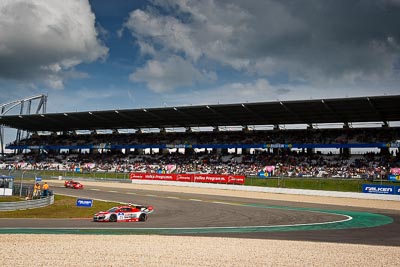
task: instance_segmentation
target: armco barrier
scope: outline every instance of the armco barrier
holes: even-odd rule
[[[0,202],[0,211],[8,211],[21,210],[37,208],[48,206],[54,203],[54,195],[52,195],[45,198],[41,198],[39,199],[22,201],[10,202]]]

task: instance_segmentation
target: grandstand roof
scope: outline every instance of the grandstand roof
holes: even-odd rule
[[[293,101],[260,102],[248,103],[187,106],[112,110],[75,112],[0,116],[0,124],[13,128],[30,131],[61,131],[107,129],[128,129],[151,128],[222,126],[271,125],[284,124],[338,123],[400,121],[400,95],[392,95],[390,96],[379,96],[348,98],[324,99]]]

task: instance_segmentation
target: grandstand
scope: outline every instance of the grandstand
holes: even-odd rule
[[[2,168],[11,168],[72,170],[78,166],[86,171],[143,172],[174,172],[178,173],[191,172],[256,175],[265,170],[266,166],[274,166],[274,175],[295,176],[339,177],[356,178],[364,175],[385,176],[390,168],[399,166],[400,128],[391,126],[400,121],[400,110],[397,106],[400,99],[400,95],[351,98],[246,103],[223,105],[211,105],[96,111],[61,113],[46,113],[7,115],[0,116],[0,122],[3,127],[13,128],[26,133],[25,138],[20,134],[13,143],[7,145],[14,153],[3,158]],[[351,151],[362,148],[372,150],[362,155],[354,155]],[[321,154],[320,149],[327,149],[338,153]],[[380,126],[365,127],[374,123]],[[296,129],[289,127],[295,125],[301,127]],[[363,127],[353,127],[359,123]]]

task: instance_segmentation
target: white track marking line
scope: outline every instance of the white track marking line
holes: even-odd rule
[[[320,225],[337,223],[344,222],[354,219],[350,216],[341,214],[336,214],[337,215],[341,215],[347,217],[346,219],[340,220],[327,222],[313,223],[294,224],[284,225],[279,225],[257,226],[232,226],[210,227],[194,227],[172,228],[34,228],[36,227],[28,228],[23,228],[26,229],[39,229],[37,230],[46,229],[51,229],[56,230],[61,229],[61,230],[65,229],[74,230],[80,229],[95,230],[111,230],[115,229],[120,230],[140,230],[138,231],[145,230],[190,230],[213,229],[238,229],[245,228],[243,229],[250,228],[264,228],[285,227],[308,226]],[[1,228],[4,229],[20,229],[18,228]],[[329,213],[331,214],[335,214],[336,213]]]

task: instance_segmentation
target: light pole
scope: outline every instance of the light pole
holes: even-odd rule
[[[22,194],[22,183],[25,171],[23,171],[21,176],[20,187],[20,191],[19,195],[21,198]]]

